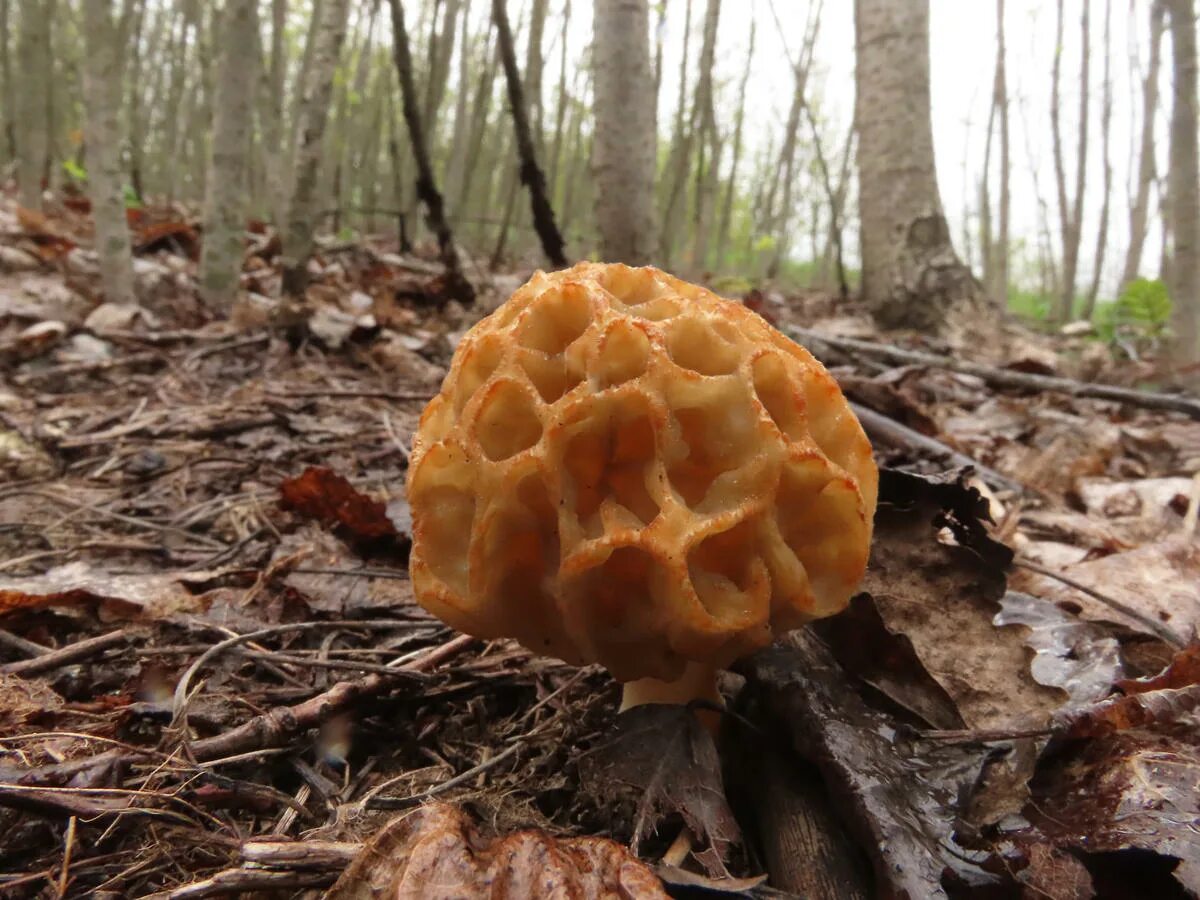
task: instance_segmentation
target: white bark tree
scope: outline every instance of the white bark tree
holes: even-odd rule
[[[936,180],[930,107],[929,0],[855,0],[856,66],[860,229],[863,297],[881,324],[935,330],[943,324],[950,306],[975,297],[977,288],[971,274],[960,261],[951,242]]]
[[[323,0],[311,37],[314,42],[306,87],[303,92],[303,102],[298,110],[299,140],[296,152],[296,175],[283,236],[283,292],[289,296],[302,297],[307,286],[307,265],[313,249],[318,181],[322,159],[322,145],[330,107],[335,73],[345,35],[349,0]]]
[[[648,88],[652,81],[649,47],[649,12],[647,0],[595,0],[594,13],[595,126],[593,161],[595,183],[595,213],[604,260],[639,265],[650,262],[655,252],[655,192],[656,136],[654,95]]]
[[[1156,179],[1156,168],[1154,138],[1154,124],[1158,111],[1158,83],[1162,40],[1165,24],[1165,7],[1161,0],[1154,0],[1150,8],[1150,26],[1149,57],[1142,85],[1142,118],[1135,194],[1130,207],[1130,237],[1121,280],[1122,288],[1138,277],[1149,219],[1150,191]]]
[[[220,55],[216,77],[213,127],[204,206],[204,238],[199,275],[200,296],[214,310],[229,311],[237,297],[244,245],[251,106],[256,76],[255,38],[259,27],[256,0],[226,0],[221,16]]]
[[[1197,143],[1198,130],[1196,12],[1194,0],[1168,0],[1173,60],[1173,91],[1170,136],[1170,164],[1168,183],[1170,229],[1173,242],[1169,273],[1169,290],[1173,305],[1173,326],[1175,333],[1175,356],[1181,364],[1190,364],[1200,360],[1200,160]]]
[[[100,262],[102,289],[107,302],[121,304],[135,303],[131,248],[124,201],[124,177],[121,159],[123,138],[121,125],[122,63],[125,50],[124,22],[115,21],[111,0],[84,0],[83,10],[86,51],[83,62],[86,109],[86,137],[88,152],[88,181],[95,232],[95,246]]]

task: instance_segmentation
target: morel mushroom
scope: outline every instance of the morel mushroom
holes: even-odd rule
[[[653,268],[584,263],[556,273],[538,273],[462,339],[440,393],[424,411],[411,455],[407,489],[414,521],[411,573],[417,601],[449,625],[482,638],[510,637],[537,652],[576,664],[599,663],[625,684],[622,708],[650,702],[718,701],[716,671],[785,631],[843,610],[866,568],[878,479],[868,440],[835,381],[811,355],[747,308]]]

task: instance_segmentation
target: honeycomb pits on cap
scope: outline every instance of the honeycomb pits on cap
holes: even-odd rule
[[[837,384],[812,356],[748,309],[653,268],[582,264],[557,273],[538,273],[462,339],[439,395],[426,407],[414,444],[407,483],[415,530],[410,570],[418,602],[452,627],[484,638],[513,637],[531,650],[576,664],[599,663],[626,684],[626,703],[715,698],[714,672],[786,631],[845,608],[866,567],[878,481],[870,445]]]

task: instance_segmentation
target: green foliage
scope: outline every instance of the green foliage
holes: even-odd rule
[[[141,199],[132,185],[128,184],[124,186],[123,193],[124,204],[126,209],[140,209],[143,205]]]
[[[66,159],[61,164],[63,169],[72,180],[80,182],[86,181],[87,177],[86,169],[73,159]]]
[[[1041,322],[1048,320],[1052,309],[1052,298],[1035,290],[1026,290],[1015,284],[1010,284],[1007,298],[1009,311],[1015,315]]]
[[[1110,342],[1120,337],[1158,339],[1166,336],[1172,310],[1172,303],[1165,284],[1160,280],[1139,278],[1129,284],[1116,302],[1098,307],[1096,315],[1097,331],[1103,339]]]

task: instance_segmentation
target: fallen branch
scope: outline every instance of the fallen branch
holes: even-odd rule
[[[131,638],[126,630],[122,629],[73,643],[33,658],[6,664],[0,667],[0,671],[9,674],[25,676],[45,672],[63,666],[73,664],[127,642]]]
[[[363,698],[375,695],[395,684],[395,678],[389,675],[373,674],[355,681],[340,682],[321,694],[293,706],[274,709],[258,716],[227,732],[192,743],[189,748],[197,761],[208,760],[282,745],[296,733],[318,726]],[[426,671],[463,652],[478,641],[472,636],[460,635],[414,659],[396,670],[412,673]]]
[[[1013,371],[940,355],[861,340],[829,335],[807,329],[791,328],[787,332],[793,337],[811,343],[822,343],[838,349],[883,357],[898,362],[937,367],[978,377],[993,385],[1047,391],[1069,395],[1125,403],[1145,408],[1181,412],[1194,419],[1200,420],[1200,401],[1181,394],[1167,394],[1086,382],[1060,377]]]
[[[222,871],[206,879],[169,890],[146,895],[142,900],[189,900],[211,897],[328,886],[336,879],[337,872],[302,872],[236,868]]]
[[[117,368],[165,362],[160,354],[152,352],[144,352],[116,358],[82,362],[68,363],[28,372],[13,376],[12,380],[14,384],[22,386],[34,381],[78,374],[92,374]]]
[[[1028,488],[939,441],[925,435],[873,410],[851,401],[851,406],[869,436],[875,441],[894,448],[918,450],[956,467],[971,467],[986,481],[995,486],[1021,494],[1028,492]]]

